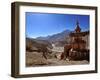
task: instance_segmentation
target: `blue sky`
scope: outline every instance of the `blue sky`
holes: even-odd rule
[[[79,21],[79,24],[83,32],[84,31],[89,30],[89,25],[90,27],[89,22],[90,22],[89,19],[90,21],[89,17],[90,19],[89,15],[83,15],[67,14],[58,14],[44,13],[40,13],[26,12],[26,34],[29,38],[30,37],[34,38],[42,36],[46,36],[54,34],[61,32],[65,30],[69,30],[73,31],[75,29],[77,20]]]

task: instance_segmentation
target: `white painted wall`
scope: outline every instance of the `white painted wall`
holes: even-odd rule
[[[80,5],[93,6],[98,6],[98,13],[99,15],[100,13],[100,0],[0,0],[0,80],[16,80],[16,79],[11,77],[10,74],[11,74],[10,72],[11,68],[10,70],[11,66],[11,47],[10,49],[11,45],[11,2],[16,1],[24,1],[28,2],[26,1],[32,2],[47,3],[62,4]],[[98,59],[99,57],[98,62],[99,73],[95,74],[89,74],[73,75],[57,76],[46,77],[30,78],[22,78],[18,80],[74,80],[72,79],[77,80],[100,80],[100,63],[99,65],[100,57],[99,59],[100,55],[100,48],[99,50],[100,46],[100,36],[98,36]],[[100,28],[100,16],[98,15],[98,35],[100,35],[100,30],[99,32]]]

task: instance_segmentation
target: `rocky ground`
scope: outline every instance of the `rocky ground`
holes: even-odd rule
[[[69,61],[68,59],[64,60],[62,60],[55,58],[51,58],[45,59],[42,55],[35,52],[36,53],[33,52],[31,53],[27,53],[26,64],[26,66],[51,66],[64,65],[73,65],[84,64],[88,64],[89,62],[85,60],[79,61]]]
[[[46,60],[43,56],[43,53],[41,52],[26,52],[26,65],[27,67],[38,66],[51,66],[64,65],[78,65],[89,64],[89,62],[85,60],[79,61],[71,61],[73,60],[69,61],[68,59],[64,60],[62,60],[60,59],[60,55],[63,51],[63,47],[56,47],[53,45],[52,53],[50,54],[45,55],[47,56],[47,58]]]

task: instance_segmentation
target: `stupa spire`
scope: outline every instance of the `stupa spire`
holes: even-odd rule
[[[77,19],[76,27],[75,31],[77,32],[81,32],[81,29],[79,25],[79,21]]]

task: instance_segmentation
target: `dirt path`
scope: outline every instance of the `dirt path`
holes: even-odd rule
[[[82,64],[89,64],[89,62],[85,60],[81,61],[71,61],[65,60],[53,59],[49,59],[47,60],[50,64],[48,65],[75,65],[79,64],[77,65]]]
[[[55,44],[52,44],[53,48],[52,51],[57,52],[63,52],[64,51],[64,47],[56,47]]]

